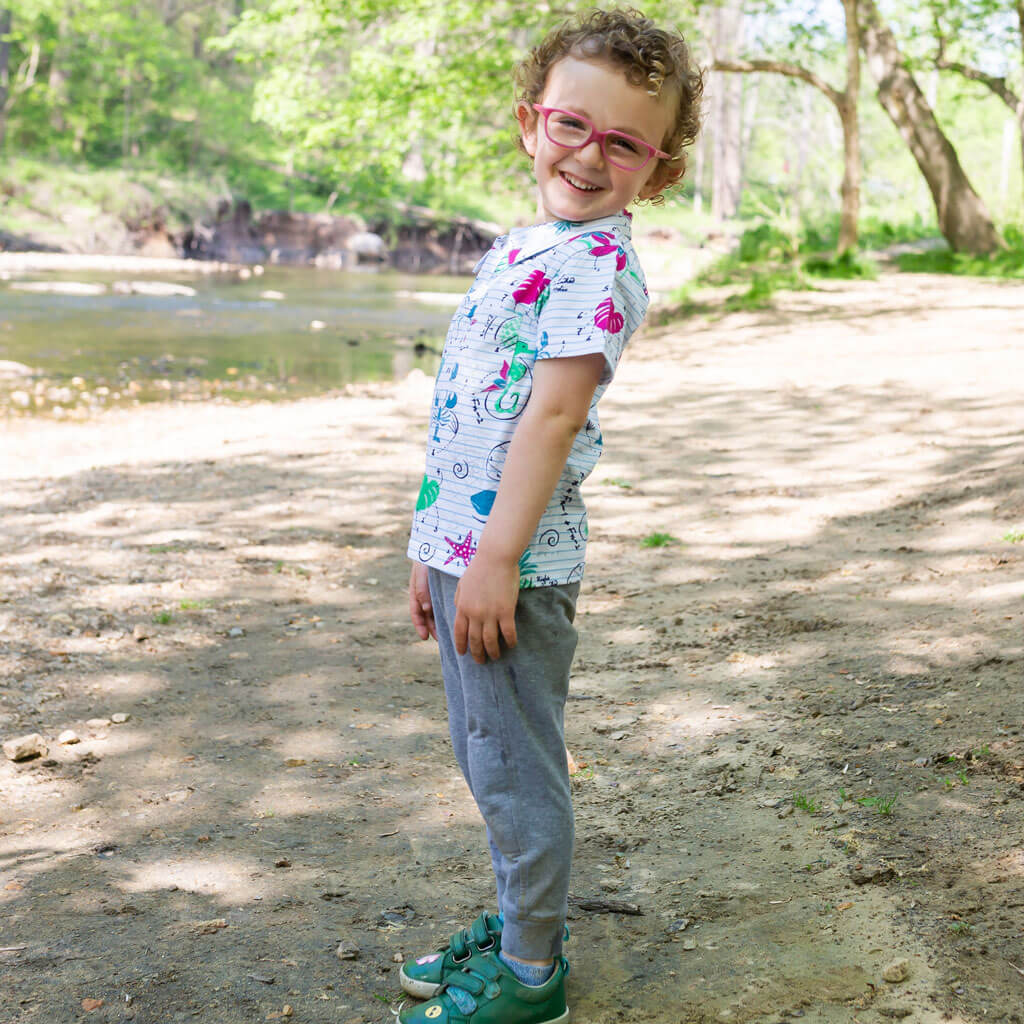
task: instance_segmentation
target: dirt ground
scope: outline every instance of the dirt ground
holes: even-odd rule
[[[1024,541],[1024,305],[1024,288],[975,281],[887,276],[779,298],[776,309],[652,327],[634,342],[602,407],[607,452],[588,486],[592,542],[580,608],[581,643],[567,720],[577,813],[568,995],[575,1023],[994,1021],[1024,1018]],[[400,383],[283,405],[171,405],[107,413],[83,424],[11,419],[0,430],[0,739],[40,732],[49,752],[29,762],[0,758],[0,1022],[370,1022],[391,1021],[401,957],[430,949],[493,900],[481,825],[450,751],[434,644],[419,642],[406,621],[404,541],[420,473],[431,382],[416,374]],[[642,545],[653,532],[676,538],[662,547]]]

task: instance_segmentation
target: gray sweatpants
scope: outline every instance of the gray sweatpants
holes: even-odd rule
[[[564,742],[564,710],[577,635],[573,623],[579,583],[521,590],[516,611],[517,646],[504,651],[500,658],[478,666],[469,653],[459,657],[454,648],[454,596],[458,578],[430,568],[429,583],[439,643],[454,753],[487,827],[500,911],[504,914],[502,948],[520,959],[545,960],[561,954],[574,834],[573,813]]]

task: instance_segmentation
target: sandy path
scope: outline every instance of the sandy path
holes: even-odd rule
[[[592,550],[581,606],[582,639],[568,723],[578,818],[574,895],[635,903],[640,915],[572,910],[570,999],[576,1023],[710,1021],[1021,1021],[1024,963],[1023,545],[1003,539],[1024,528],[1024,292],[1018,287],[934,278],[889,277],[780,298],[777,310],[652,328],[635,344],[602,408],[608,453],[590,483]],[[384,1020],[397,989],[397,957],[428,947],[491,900],[478,818],[450,755],[434,652],[405,626],[403,540],[420,470],[430,382],[417,379],[284,406],[156,406],[76,424],[16,420],[0,432],[0,738],[38,731],[50,742],[47,758],[0,765],[0,1021],[243,1021],[282,1019],[348,1024]],[[906,957],[907,980],[884,982],[883,967]],[[680,541],[659,549],[640,545],[655,530]],[[358,960],[337,960],[338,942],[358,946]],[[870,802],[897,795],[890,815]],[[82,742],[56,742],[69,727]]]

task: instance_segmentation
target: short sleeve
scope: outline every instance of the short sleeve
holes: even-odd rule
[[[623,249],[613,245],[601,245],[576,252],[567,259],[550,285],[547,299],[538,316],[538,359],[570,357],[602,352],[607,363],[600,383],[606,384],[611,380],[626,343],[641,323],[647,311],[648,299],[643,279],[635,265],[635,257],[628,259]]]

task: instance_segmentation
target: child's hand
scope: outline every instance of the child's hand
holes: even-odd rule
[[[458,583],[454,599],[456,611],[454,639],[457,652],[463,656],[468,649],[477,664],[484,664],[488,657],[496,661],[501,656],[501,637],[509,648],[517,644],[515,613],[519,589],[519,567],[517,562],[490,561],[478,555],[470,564]]]
[[[436,628],[428,582],[428,568],[422,564],[414,563],[411,572],[409,584],[409,597],[410,617],[415,628],[421,639],[425,640],[429,636],[436,640],[437,636]]]

